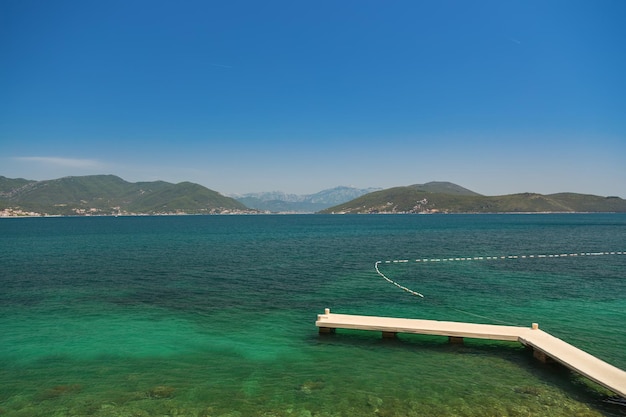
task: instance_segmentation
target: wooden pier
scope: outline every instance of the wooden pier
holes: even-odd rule
[[[539,329],[535,322],[529,328],[522,327],[413,319],[339,314],[331,313],[327,308],[323,314],[318,315],[316,323],[320,333],[333,333],[337,328],[376,331],[382,332],[383,337],[395,337],[397,333],[406,333],[430,335],[448,336],[450,343],[462,343],[463,338],[472,338],[519,342],[528,347],[533,349],[535,357],[543,361],[554,360],[622,397],[626,397],[626,372],[599,359]]]

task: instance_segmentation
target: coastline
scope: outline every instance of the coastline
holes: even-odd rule
[[[139,217],[162,216],[247,216],[254,215],[301,216],[308,215],[331,216],[361,216],[365,215],[378,216],[378,215],[385,216],[393,215],[404,216],[420,216],[427,215],[431,216],[444,215],[532,215],[559,214],[626,214],[625,212],[607,211],[563,211],[511,212],[448,212],[426,213],[396,213],[390,212],[368,213],[317,213],[283,212],[263,212],[251,210],[250,212],[229,212],[207,213],[135,213],[113,214],[74,214],[70,215],[62,214],[33,213],[25,214],[14,214],[8,215],[0,212],[0,219],[31,218],[75,218],[98,217]]]

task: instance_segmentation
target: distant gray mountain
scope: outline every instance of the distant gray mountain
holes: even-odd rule
[[[359,189],[354,187],[341,186],[330,189],[327,189],[314,194],[303,195],[289,194],[278,191],[271,192],[249,193],[241,195],[231,195],[231,197],[250,208],[267,211],[281,213],[314,213],[336,205],[341,204],[354,199],[371,192],[381,190],[381,188],[375,188]]]

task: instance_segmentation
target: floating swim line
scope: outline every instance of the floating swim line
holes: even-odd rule
[[[501,260],[524,259],[547,258],[581,257],[592,256],[622,255],[626,255],[626,251],[612,251],[610,252],[587,252],[573,253],[551,254],[521,255],[486,256],[462,257],[436,258],[423,258],[415,259],[414,262],[418,263],[441,262],[469,261],[486,260]],[[401,260],[395,260],[377,261],[377,263],[408,263],[412,261],[408,259],[403,259]]]
[[[387,281],[401,289],[413,295],[418,296],[422,298],[424,298],[424,296],[420,293],[412,290],[390,279],[380,272],[378,265],[382,262],[378,260],[375,264],[375,268],[377,273]]]
[[[433,258],[422,258],[413,260],[416,263],[429,263],[452,262],[462,261],[505,260],[528,259],[549,259],[573,257],[586,257],[616,255],[626,255],[626,251],[612,251],[608,252],[586,252],[572,253],[550,254],[526,255],[481,256],[467,257]],[[375,269],[377,273],[388,282],[408,293],[424,299],[424,295],[400,284],[384,275],[379,269],[379,265],[383,263],[388,264],[408,263],[412,261],[406,259],[396,260],[379,261],[375,262]],[[456,308],[451,309],[466,314],[506,324],[519,325],[517,324],[508,322],[476,314]]]
[[[626,255],[626,251],[612,251],[608,252],[584,252],[572,253],[550,254],[520,255],[483,256],[465,257],[433,258],[419,258],[414,260],[415,263],[431,263],[448,262],[467,261],[498,260],[531,259],[547,259],[573,257],[588,257],[614,255]],[[376,273],[390,283],[406,292],[419,297],[424,298],[423,294],[408,288],[389,278],[382,273],[379,268],[379,264],[408,263],[412,261],[406,259],[396,260],[376,261],[375,266]]]

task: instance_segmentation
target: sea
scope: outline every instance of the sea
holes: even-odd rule
[[[626,370],[626,214],[498,214],[438,215],[254,215],[10,218],[0,219],[0,416],[46,417],[55,416],[143,417],[152,416],[234,417],[429,416],[626,416],[626,407],[610,403],[614,394],[555,363],[540,363],[520,343],[465,339],[464,344],[452,344],[443,336],[401,335],[396,339],[384,339],[376,332],[342,329],[331,335],[320,335],[314,321],[327,308],[336,313],[528,326],[537,322],[540,328],[620,368]],[[422,295],[423,299],[391,283],[381,276]]]

